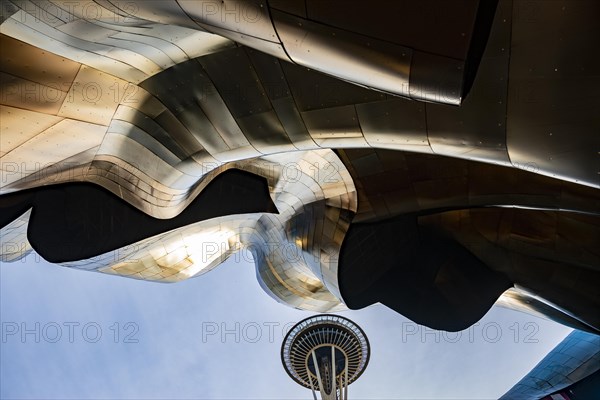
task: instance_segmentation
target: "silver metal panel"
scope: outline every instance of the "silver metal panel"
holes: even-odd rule
[[[481,61],[476,79],[468,97],[464,100],[458,109],[437,104],[426,104],[427,126],[429,141],[434,153],[475,160],[501,163],[508,166],[510,162],[506,148],[506,109],[508,102],[507,94],[512,8],[499,5],[490,37]]]
[[[308,20],[330,26],[430,53],[461,60],[466,59],[472,34],[472,27],[476,18],[476,14],[481,2],[477,0],[454,0],[450,1],[430,0],[406,1],[389,0],[366,2],[360,0],[304,0]],[[270,7],[278,8],[277,3],[269,2]],[[290,0],[284,0],[284,8]],[[297,14],[305,10],[296,10]]]
[[[502,400],[536,400],[553,394],[562,390],[597,371],[600,367],[600,338],[596,335],[578,331],[573,331],[551,351],[521,380],[499,399]],[[562,394],[558,394],[561,398],[565,398]]]
[[[270,102],[266,94],[266,90],[262,85],[244,50],[240,48],[236,48],[218,53],[205,57],[199,58],[198,61],[206,72],[235,119],[272,110]],[[231,67],[226,69],[221,66],[228,65]]]
[[[242,147],[249,147],[250,144],[231,113],[217,89],[204,71],[196,74],[197,78],[200,81],[199,94],[196,101],[230,149],[234,149]],[[255,151],[254,156],[258,156],[259,152]]]
[[[195,137],[171,111],[165,110],[152,119],[157,123],[188,153],[192,155],[205,150],[205,149],[202,145]]]
[[[126,49],[130,51],[135,52],[155,64],[158,72],[170,67],[176,63],[161,50],[149,45],[137,41],[127,40],[116,38],[116,34],[110,36],[112,37],[101,40],[102,43],[114,47]]]
[[[173,166],[177,165],[182,159],[170,151],[158,140],[153,137],[146,131],[128,122],[117,119],[114,119],[111,123],[107,131],[107,135],[123,135],[130,139],[135,141],[150,151],[164,161]]]
[[[50,1],[46,0],[33,1],[25,0],[11,0],[10,2],[18,6],[18,7],[25,12],[21,14],[22,22],[24,22],[23,19],[31,19],[40,20],[44,23],[54,27],[58,27],[76,18]]]
[[[140,112],[133,108],[121,104],[113,117],[112,123],[119,121],[124,121],[130,123],[161,143],[166,148],[180,159],[183,159],[191,155],[186,152],[169,133],[164,130],[155,120]]]
[[[85,180],[104,185],[105,183],[110,185],[109,190],[113,191],[120,197],[124,198],[125,192],[129,192],[127,200],[134,204],[140,203],[140,198],[151,205],[162,205],[170,212],[180,199],[182,193],[187,192],[172,188],[153,178],[144,172],[140,170],[141,165],[132,164],[127,161],[112,155],[102,154],[102,150],[98,149]],[[125,138],[111,135],[109,140],[105,146],[107,149],[111,144],[120,142],[129,143],[131,148],[135,146],[135,142],[130,141]],[[138,198],[133,197],[137,190],[145,192]],[[143,208],[146,212],[156,211]],[[132,156],[130,161],[135,161]],[[168,167],[163,173],[168,172]],[[156,217],[163,218],[157,214]],[[169,204],[173,201],[174,204]]]
[[[16,6],[16,5],[9,1],[6,1],[2,3],[2,7],[0,9],[0,24],[1,24],[15,13],[19,11],[19,7]]]
[[[135,19],[131,14],[131,13],[135,11],[135,7],[127,8],[129,7],[123,7],[127,12],[118,7],[113,4],[115,0],[94,0],[94,2],[98,4],[108,10],[109,10],[118,16],[123,17],[119,21],[125,22],[126,21],[130,22]],[[116,2],[117,6],[120,3]]]
[[[420,224],[435,225],[445,233],[449,234],[493,270],[503,273],[516,284],[559,310],[587,325],[593,332],[597,332],[600,321],[595,305],[598,301],[597,286],[600,261],[597,244],[600,231],[597,214],[592,216],[566,212],[530,210],[512,207],[502,208],[490,207],[447,212],[420,218]],[[569,320],[558,319],[563,323]]]
[[[162,183],[163,185],[168,186],[178,178],[181,173],[174,168],[167,160],[163,160],[156,154],[128,136],[109,132],[103,140],[100,148],[97,154],[112,157],[117,154],[121,160],[125,161],[136,169],[141,170],[152,179]],[[176,162],[172,156],[172,164]],[[118,123],[115,129],[119,128]]]
[[[0,229],[0,238],[3,238],[0,242],[0,261],[5,262],[12,262],[17,261],[25,257],[33,250],[27,238],[27,228],[31,214],[31,209],[28,210],[12,222]]]
[[[252,146],[262,153],[275,153],[296,150],[296,147],[292,144],[275,112],[273,110],[243,117],[237,119],[239,126]]]
[[[600,145],[600,123],[599,103],[600,83],[600,57],[597,40],[590,39],[600,37],[600,25],[596,22],[600,11],[600,2],[591,0],[573,2],[566,6],[559,2],[532,1],[529,6],[536,12],[528,18],[517,15],[522,8],[514,6],[511,53],[509,91],[511,98],[507,112],[507,145],[510,158],[514,166],[534,164],[539,172],[549,176],[600,188],[598,161]],[[565,43],[561,46],[549,45],[539,45],[541,37],[548,43]]]
[[[180,26],[198,30],[198,25],[184,12],[177,2],[173,0],[161,1],[138,1],[134,0],[125,2],[115,1],[111,3],[116,10],[120,10],[122,14],[127,15],[132,19],[138,19],[138,18],[163,24]]]
[[[138,48],[130,46],[115,46],[114,42],[106,39],[118,32],[84,20],[77,20],[63,25],[56,30],[66,35],[64,36],[58,36],[58,40],[64,40],[76,47],[122,61],[132,66],[150,76],[160,72],[163,68],[156,64],[153,60],[146,57],[139,52]],[[75,37],[77,40],[70,39]]]
[[[160,49],[167,54],[177,63],[230,48],[236,47],[235,43],[223,37],[206,32],[178,26],[155,24],[157,23],[147,23],[142,26],[119,26],[121,32],[114,35],[115,38],[120,38],[134,42],[140,42],[149,44]],[[106,24],[104,24],[112,29],[115,26]]]
[[[299,111],[306,111],[325,108],[371,102],[394,98],[394,97],[381,93],[376,92],[359,86],[336,79],[328,75],[303,67],[289,63],[281,63],[282,68],[287,82],[291,90],[292,95]]]
[[[421,205],[426,205],[428,199],[437,198],[437,206],[441,208],[456,207],[461,209],[493,206],[498,207],[515,207],[541,210],[568,211],[582,214],[595,215],[600,207],[600,200],[594,194],[594,189],[575,185],[536,174],[526,170],[438,156],[385,150],[347,149],[337,151],[356,182],[361,206],[355,220],[365,221],[374,221],[379,217],[426,211],[419,204],[419,198],[415,190],[415,184],[419,189],[419,195],[425,198]],[[458,188],[452,182],[461,178],[468,183],[467,193],[462,193],[460,200],[456,197]],[[439,187],[448,189],[445,200],[439,197]],[[457,204],[457,200],[466,202]],[[579,232],[585,228],[578,227]],[[426,182],[437,182],[430,185]],[[385,197],[385,205],[381,197]]]
[[[340,140],[344,140],[348,142],[357,140],[362,144],[366,144],[359,125],[355,107],[353,106],[343,106],[341,107],[334,107],[318,110],[308,111],[301,113],[302,117],[311,136],[317,144],[326,147],[323,140],[330,140],[331,146],[340,147],[346,147],[343,145],[337,146],[332,143],[333,139]]]
[[[318,147],[310,135],[300,114],[298,111],[294,101],[291,97],[286,97],[272,100],[272,104],[277,116],[294,147],[300,150],[316,149]]]
[[[235,43],[223,37],[202,31],[196,31],[178,26],[160,25],[147,26],[142,29],[136,29],[135,33],[139,35],[146,35],[168,41],[180,49],[186,54],[188,59],[191,59],[235,47]],[[175,58],[173,59],[177,62],[181,62],[187,59]]]
[[[278,38],[273,27],[266,2],[261,0],[177,0],[182,9],[195,21],[218,28],[238,33],[271,42],[278,42]]]
[[[410,75],[409,90],[408,96],[413,99],[429,102],[456,105],[460,105],[462,100],[462,80],[465,63],[462,61],[418,51],[412,52],[412,59]]]
[[[217,154],[231,150],[207,117],[199,107],[192,105],[185,107],[181,107],[179,113],[173,114],[190,132],[202,146],[205,149],[211,154],[216,156]]]
[[[139,171],[139,167],[145,165],[138,162],[140,158],[131,160],[137,164],[132,165],[121,159],[109,155],[97,154],[90,167],[90,171],[84,177],[86,181],[98,184],[118,195],[122,199],[156,218],[171,218],[179,213],[189,203],[186,190],[176,190],[166,186],[160,182]],[[182,175],[173,169],[170,176],[166,175],[168,168],[162,171],[166,182],[176,182]],[[134,148],[131,141],[128,149]]]
[[[425,104],[401,99],[394,99],[385,101],[357,104],[356,109],[360,126],[366,141],[371,147],[431,153],[427,133],[427,125],[425,115]]]
[[[295,63],[329,74],[348,81],[386,92],[409,97],[409,80],[412,53],[411,49],[338,29],[329,27],[273,10],[272,15],[277,32],[287,53]]]
[[[153,94],[172,111],[173,115],[193,136],[203,148],[214,154],[230,150],[230,148],[203,111],[201,105],[202,99],[210,88],[206,83],[207,79],[200,65],[195,61],[191,61],[178,65],[166,71],[157,79],[149,80],[143,83],[142,87]],[[177,96],[172,95],[177,92]]]
[[[53,0],[48,2],[56,6],[51,8],[50,4],[46,4],[44,11],[52,12],[56,15],[65,15],[70,17],[70,21],[77,19],[82,19],[112,22],[120,22],[125,23],[128,21],[122,17],[115,7],[104,8],[104,5],[98,3],[92,0],[85,0],[74,2],[66,0]]]
[[[561,310],[555,305],[548,304],[541,298],[518,287],[513,287],[503,293],[501,297],[496,301],[495,305],[501,307],[522,312],[541,318],[549,319],[578,330],[589,331],[590,327],[567,313],[563,310]]]
[[[255,37],[232,31],[197,22],[198,25],[215,34],[225,37],[237,43],[254,48],[260,51],[287,61],[290,60],[282,46],[279,42],[273,42],[259,39]]]
[[[132,44],[140,43],[138,44],[146,44],[164,53],[172,62],[174,64],[188,59],[187,54],[180,48],[169,41],[162,38],[127,32],[120,32],[112,36],[116,40],[128,41]]]
[[[298,16],[306,19],[306,4],[305,0],[269,0],[269,8],[274,9]]]
[[[115,25],[108,28],[109,25],[101,26],[85,19],[75,19],[56,28],[59,31],[67,35],[76,37],[82,40],[94,43],[102,43],[107,38],[119,32],[113,28],[119,28]]]
[[[287,135],[297,149],[315,149],[316,145],[310,136],[299,113],[287,82],[279,60],[268,56],[263,53],[248,48],[245,49],[268,96],[273,108]]]

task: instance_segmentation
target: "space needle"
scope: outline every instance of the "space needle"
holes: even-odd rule
[[[283,366],[290,377],[299,384],[311,390],[315,400],[319,391],[322,400],[348,400],[348,385],[358,379],[365,369],[368,363],[370,354],[370,347],[367,337],[361,328],[350,320],[336,315],[322,314],[304,319],[294,326],[286,336],[282,344],[281,355]]]

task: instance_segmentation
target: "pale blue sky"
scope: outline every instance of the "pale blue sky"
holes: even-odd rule
[[[0,395],[3,399],[62,398],[88,398],[309,399],[311,394],[287,377],[280,363],[280,349],[284,328],[312,314],[287,307],[272,300],[257,284],[252,263],[232,259],[205,275],[176,284],[159,284],[53,266],[30,254],[25,262],[0,264],[2,339],[1,348]],[[425,330],[385,307],[378,305],[362,310],[342,313],[362,326],[370,340],[372,352],[370,363],[364,375],[348,389],[353,399],[452,398],[497,398],[512,386],[572,330],[555,323],[517,312],[495,307],[475,326],[460,334],[439,334],[439,344],[435,333]],[[21,337],[23,327],[35,331],[39,322],[39,344],[34,333]],[[221,332],[210,333],[223,327],[232,331],[221,338]],[[127,334],[132,339],[138,343],[124,343]],[[97,327],[103,330],[95,343]],[[118,322],[119,338],[114,337]],[[63,336],[57,337],[57,325]],[[70,343],[69,324],[73,330]],[[87,323],[86,335],[82,332]]]

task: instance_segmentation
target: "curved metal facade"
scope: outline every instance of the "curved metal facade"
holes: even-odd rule
[[[598,152],[600,148],[598,23],[594,20],[600,9],[597,1],[547,2],[477,1],[363,2],[319,1],[133,1],[35,2],[3,1],[0,30],[1,206],[2,261],[14,261],[33,249],[63,265],[141,279],[174,282],[207,272],[231,255],[246,251],[254,258],[259,283],[274,299],[298,308],[325,311],[364,306],[379,301],[427,325],[450,330],[462,329],[477,320],[508,287],[501,304],[532,310],[581,329],[599,331],[597,286],[600,282]],[[172,221],[207,196],[208,187],[223,173],[240,169],[261,178],[276,211],[263,203],[236,210],[222,206],[219,200],[205,200],[206,215],[181,219],[186,223],[157,225],[149,237],[123,235],[119,245],[90,247],[85,258],[52,253],[49,237],[31,237],[41,191],[60,184],[93,183],[150,218]],[[98,228],[66,213],[57,223],[91,238],[111,234],[111,227]],[[242,178],[222,198],[238,198],[241,205],[250,192],[235,188],[245,182]],[[398,294],[405,283],[413,291],[409,297]],[[68,201],[85,201],[64,193]]]
[[[522,379],[499,399],[502,400],[510,400],[514,399],[525,400],[532,400],[550,398],[552,394],[565,389],[577,382],[586,378],[597,372],[600,368],[600,340],[598,336],[579,331],[573,331],[542,360]],[[570,397],[556,396],[556,398],[572,398]],[[575,399],[580,398],[574,395]]]

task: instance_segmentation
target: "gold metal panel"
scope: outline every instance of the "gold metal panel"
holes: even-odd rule
[[[53,86],[66,93],[78,72],[81,64],[57,55],[11,37],[4,34],[0,34],[0,44],[1,70],[7,73],[30,81],[39,83],[48,86]],[[40,69],[40,60],[43,60],[43,65]]]
[[[13,107],[5,106],[0,105],[0,157],[11,151],[50,127],[62,120],[63,118]]]
[[[5,105],[37,112],[54,115],[58,114],[61,106],[67,97],[67,93],[59,89],[57,85],[47,86],[4,73],[0,71],[0,81],[1,97],[0,102]]]
[[[43,168],[62,162],[75,154],[81,153],[100,144],[106,131],[107,127],[70,119],[63,119],[42,132],[12,151],[3,157],[2,162],[3,167],[12,164],[19,166],[18,173],[2,170],[1,182],[4,186],[38,172]],[[35,181],[31,181],[29,186],[37,186]]]
[[[125,94],[125,89],[129,86],[128,82],[106,73],[87,66],[82,66],[70,89],[66,100],[63,104],[58,115],[61,116],[101,125],[109,125],[112,118],[121,100]]]

